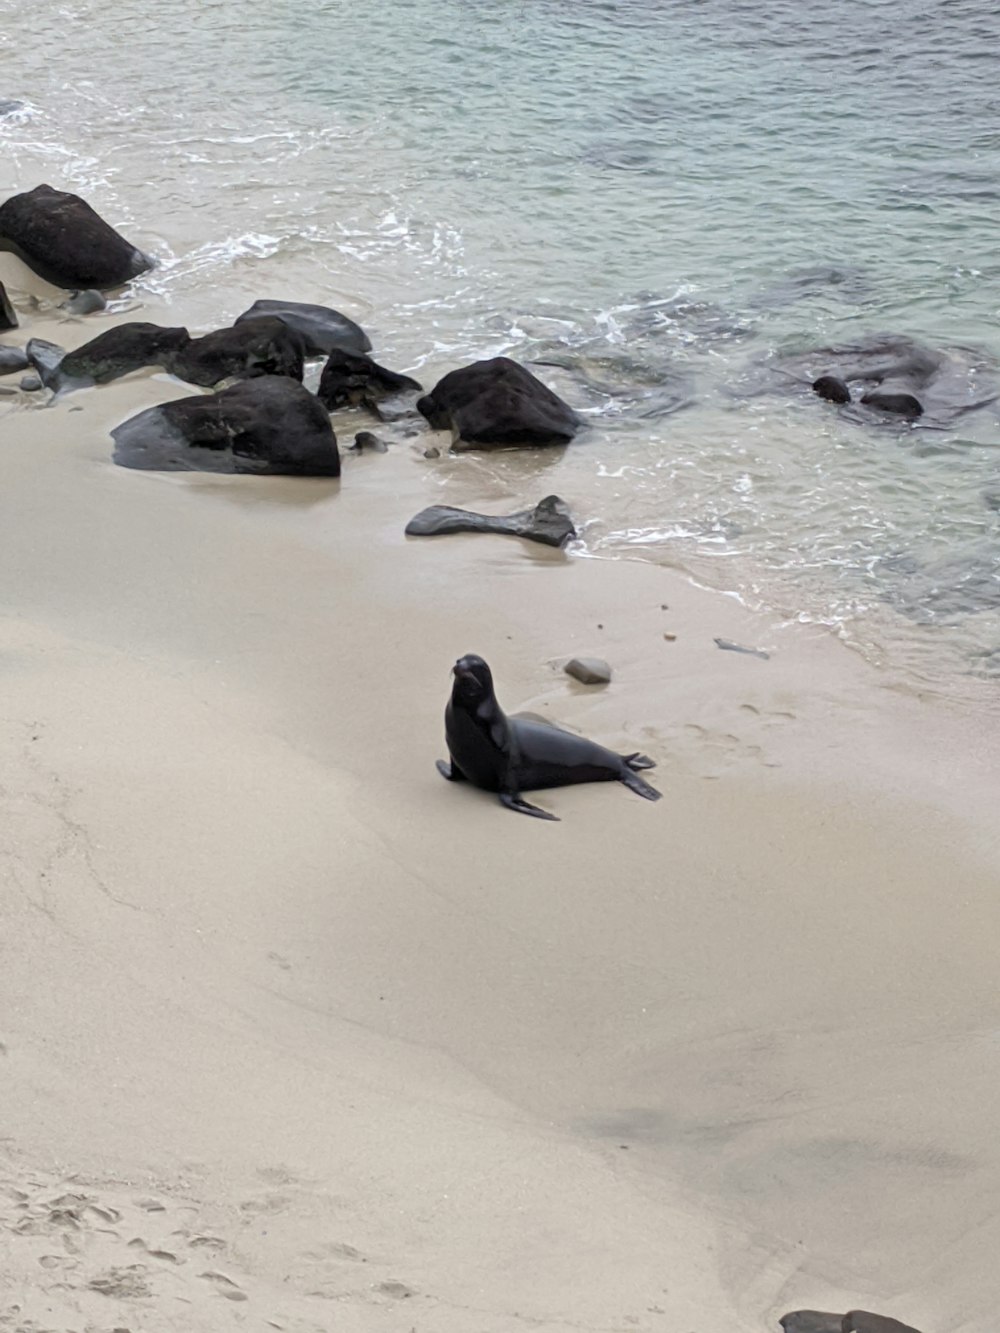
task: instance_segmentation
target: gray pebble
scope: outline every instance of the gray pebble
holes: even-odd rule
[[[435,459],[440,458],[440,450],[436,447],[432,446],[423,451],[423,456],[427,459]]]
[[[22,391],[29,392],[35,392],[42,389],[42,382],[39,376],[35,374],[29,374],[22,377],[19,383],[19,387]]]
[[[573,658],[564,665],[564,671],[569,675],[583,684],[592,685],[609,683],[612,677],[611,667],[603,659],[589,658]]]
[[[91,289],[74,292],[68,299],[60,304],[60,309],[76,315],[84,315],[106,309],[107,301],[101,292]]]

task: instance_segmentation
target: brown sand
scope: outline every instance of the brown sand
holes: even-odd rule
[[[403,538],[406,519],[434,499],[509,510],[545,493],[544,469],[507,495],[484,491],[472,459],[424,461],[425,438],[345,462],[342,483],[155,475],[114,468],[107,428],[136,410],[184,391],[165,377],[141,375],[43,407],[0,396],[0,672],[0,1328],[19,1330],[389,1329],[480,1333],[524,1327],[722,1333],[771,1327],[784,1308],[869,1306],[941,1333],[994,1327],[999,1192],[996,946],[1000,915],[995,742],[990,723],[896,689],[825,634],[771,623],[658,567],[579,559],[498,537]],[[445,785],[436,774],[450,662],[465,650],[490,658],[504,705],[547,714],[608,744],[651,752],[664,800],[652,806],[615,785],[539,794],[559,825],[513,816],[484,794]],[[607,656],[616,678],[604,691],[576,687],[557,667],[576,652]],[[76,346],[108,325],[104,316],[67,324],[37,315],[23,331]],[[769,661],[716,649],[716,635],[770,650]],[[25,270],[4,256],[0,277],[24,289]]]

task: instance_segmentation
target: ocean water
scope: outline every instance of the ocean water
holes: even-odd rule
[[[135,289],[149,317],[204,328],[227,321],[259,295],[325,301],[363,321],[383,362],[431,382],[454,365],[502,351],[530,364],[584,413],[590,428],[563,454],[467,456],[436,472],[414,453],[431,500],[461,495],[462,469],[530,501],[553,489],[571,501],[589,554],[661,561],[786,619],[826,625],[901,683],[961,695],[964,682],[1000,677],[1000,422],[995,405],[963,410],[989,394],[1000,355],[1000,262],[994,236],[1000,189],[1000,14],[980,0],[837,0],[823,5],[777,0],[766,7],[730,0],[381,0],[378,5],[277,0],[165,0],[161,4],[40,1],[29,23],[5,0],[0,28],[0,98],[23,99],[24,109],[0,120],[0,192],[46,182],[81,193],[161,262]],[[878,334],[911,338],[950,354],[953,414],[907,423],[820,402],[807,387],[831,358],[803,354]]]

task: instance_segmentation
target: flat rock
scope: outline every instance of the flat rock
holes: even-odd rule
[[[148,409],[134,416],[111,432],[115,442],[114,461],[121,466],[149,470],[336,477],[340,475],[340,458],[329,416],[315,397],[293,379],[282,376],[263,376],[239,382],[215,394],[191,396]]]
[[[724,638],[717,637],[713,640],[719,649],[754,656],[763,660],[769,660],[769,653],[764,650],[742,645]]]
[[[406,525],[406,535],[417,536],[443,535],[461,532],[483,532],[517,536],[551,546],[558,547],[577,535],[565,501],[551,494],[532,509],[503,516],[485,515],[448,506],[432,506],[420,512]]]
[[[0,248],[13,252],[37,274],[54,285],[75,290],[95,288],[101,290],[119,287],[152,267],[152,260],[127,241],[79,196],[42,184],[30,191],[9,197],[0,207]]]
[[[431,393],[420,399],[416,406],[434,429],[451,429],[454,447],[477,448],[517,446],[564,445],[572,439],[580,427],[580,421],[572,409],[521,365],[506,357],[496,357],[451,372],[440,380]]]
[[[857,1310],[849,1312],[843,1317],[842,1333],[919,1333],[916,1329],[893,1318],[865,1311]]]
[[[612,677],[612,671],[607,662],[602,659],[587,657],[570,659],[564,666],[564,671],[579,682],[588,685],[605,684],[609,683]]]
[[[842,1325],[844,1316],[842,1314],[809,1310],[799,1310],[787,1313],[780,1318],[779,1323],[786,1333],[843,1333]]]
[[[303,338],[307,357],[327,355],[337,349],[362,355],[371,350],[371,341],[362,328],[346,316],[333,309],[313,304],[263,299],[256,302],[233,323],[238,324],[247,320],[268,316],[279,319]]]
[[[0,282],[0,331],[9,330],[18,327],[18,318],[2,282]]]

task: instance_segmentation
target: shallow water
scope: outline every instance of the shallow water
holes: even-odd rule
[[[162,263],[137,289],[152,316],[209,328],[263,295],[330,302],[363,321],[385,363],[432,380],[465,359],[504,351],[529,362],[588,416],[592,428],[546,468],[511,455],[467,462],[480,479],[557,490],[573,503],[589,552],[660,560],[785,617],[827,624],[906,684],[961,692],[962,677],[1000,674],[1000,514],[995,502],[1000,423],[991,407],[943,423],[894,424],[820,402],[794,377],[773,376],[763,394],[760,370],[782,355],[889,330],[980,361],[980,379],[1000,353],[994,220],[1000,189],[1000,106],[994,56],[1000,18],[978,3],[840,1],[834,6],[647,0],[384,0],[377,8],[339,3],[102,4],[38,5],[29,36],[12,7],[0,29],[4,97],[25,99],[26,110],[1,120],[0,190],[27,189],[42,180],[81,192]],[[430,499],[445,498],[455,471],[426,470]]]

